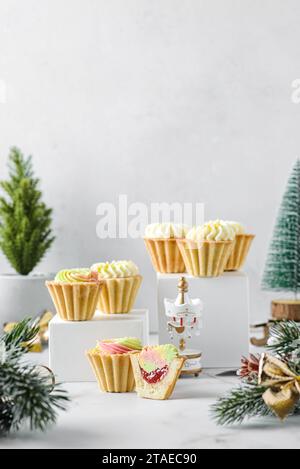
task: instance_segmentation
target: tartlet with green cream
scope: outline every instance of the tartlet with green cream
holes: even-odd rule
[[[97,274],[90,269],[86,268],[77,268],[75,269],[65,269],[58,272],[53,281],[47,281],[46,285],[55,306],[57,312],[61,319],[68,321],[84,321],[92,319],[96,310],[102,285],[102,283],[99,279]]]

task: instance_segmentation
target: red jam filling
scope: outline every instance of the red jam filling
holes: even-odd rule
[[[151,372],[147,372],[142,368],[140,368],[143,379],[149,384],[153,384],[158,382],[162,380],[166,375],[167,374],[169,369],[168,365],[166,365],[162,368],[158,368]]]

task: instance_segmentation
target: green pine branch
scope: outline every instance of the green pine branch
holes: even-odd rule
[[[252,382],[242,381],[240,385],[232,390],[226,395],[220,398],[212,407],[213,417],[219,425],[227,425],[237,423],[241,423],[247,418],[258,416],[263,416],[272,415],[271,411],[264,403],[262,396],[266,388],[258,384],[258,379]],[[270,330],[270,342],[267,348],[269,351],[274,353],[287,363],[289,369],[299,376],[300,372],[300,325],[293,321],[281,321],[274,324]],[[300,411],[300,400],[296,405],[292,413],[299,415]]]
[[[256,384],[244,384],[244,383],[238,387],[233,389],[226,395],[218,400],[211,408],[213,415],[213,417],[219,425],[228,425],[236,423],[242,423],[247,418],[258,416],[265,416],[270,414],[270,411],[263,401],[262,395],[266,389]]]
[[[1,181],[0,186],[5,194],[0,199],[0,247],[13,268],[19,273],[23,275],[29,274],[40,261],[51,246],[55,238],[52,234],[51,226],[52,222],[52,209],[48,208],[42,200],[42,192],[38,189],[40,180],[34,176],[31,157],[25,158],[18,148],[12,148],[9,155],[9,179],[6,181]]]
[[[53,391],[47,376],[42,376],[36,367],[29,365],[11,364],[10,362],[0,366],[0,387],[3,391],[2,396],[2,401],[11,402],[10,413],[9,417],[11,421],[10,430],[18,430],[23,421],[29,420],[30,430],[45,430],[47,426],[56,422],[57,414],[57,410],[65,410],[65,406],[69,399],[65,391],[56,387]],[[4,420],[7,426],[7,416]]]
[[[271,339],[267,348],[272,352],[283,357],[289,357],[292,353],[300,351],[300,325],[294,321],[288,320],[290,321],[281,321],[274,324],[270,329],[270,337]]]
[[[233,389],[226,395],[218,400],[211,408],[213,417],[217,424],[222,425],[240,424],[245,420],[252,417],[262,417],[264,416],[273,415],[272,411],[267,407],[262,397],[263,393],[265,392],[266,388],[255,383],[248,384],[242,383],[241,385]],[[293,415],[299,415],[300,411],[300,403],[298,402],[292,412]]]
[[[59,385],[55,385],[53,390],[52,382],[49,382],[48,376],[40,373],[37,367],[20,360],[22,354],[28,351],[23,342],[31,341],[35,338],[39,330],[36,322],[29,319],[25,319],[18,324],[11,332],[4,334],[0,337],[0,437],[6,434],[10,431],[18,430],[24,421],[29,421],[30,429],[44,430],[50,424],[55,423],[58,411],[65,410],[69,398],[65,391],[60,389]]]
[[[0,343],[3,342],[6,348],[6,349],[13,350],[20,349],[20,352],[23,353],[27,352],[31,342],[35,339],[39,331],[38,320],[33,321],[29,318],[25,318],[17,324],[10,332],[4,334],[0,339]],[[23,344],[29,344],[26,346]]]

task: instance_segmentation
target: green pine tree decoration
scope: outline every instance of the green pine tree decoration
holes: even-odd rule
[[[277,291],[282,291],[293,292],[295,297],[300,289],[300,162],[298,159],[293,168],[283,197],[276,223],[268,255],[262,282],[263,289]]]
[[[4,190],[4,196],[0,197],[0,247],[13,268],[21,275],[26,275],[30,273],[43,257],[54,241],[51,228],[52,218],[52,209],[48,208],[42,200],[42,194],[39,188],[39,179],[34,176],[31,157],[25,158],[19,149],[15,147],[11,149],[9,156],[9,179],[0,183],[0,187]]]
[[[300,305],[297,299],[300,288],[300,160],[298,159],[295,164],[289,177],[286,189],[284,193],[275,226],[272,240],[270,245],[264,272],[262,282],[262,289],[272,291],[279,291],[293,293],[293,298],[290,302],[287,300],[280,300],[272,302],[272,316],[278,319],[291,319],[300,320]]]

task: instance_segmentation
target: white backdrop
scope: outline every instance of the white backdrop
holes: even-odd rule
[[[246,266],[251,278],[251,309],[253,322],[268,317],[270,295],[260,291],[259,282],[274,219],[290,168],[299,152],[299,129],[300,107],[291,101],[291,82],[300,76],[299,54],[300,34],[299,23],[300,3],[295,0],[0,0],[0,176],[6,176],[5,163],[10,145],[18,145],[26,154],[33,153],[36,172],[41,178],[46,201],[54,208],[54,227],[58,238],[38,270],[56,270],[60,268],[91,264],[96,261],[123,258],[134,259],[140,268],[145,280],[137,303],[151,308],[155,329],[155,276],[142,241],[134,240],[99,240],[96,235],[96,206],[103,201],[116,202],[119,193],[128,194],[129,202],[205,202],[206,218],[238,219],[257,235]],[[1,256],[1,271],[10,270],[5,260]]]

